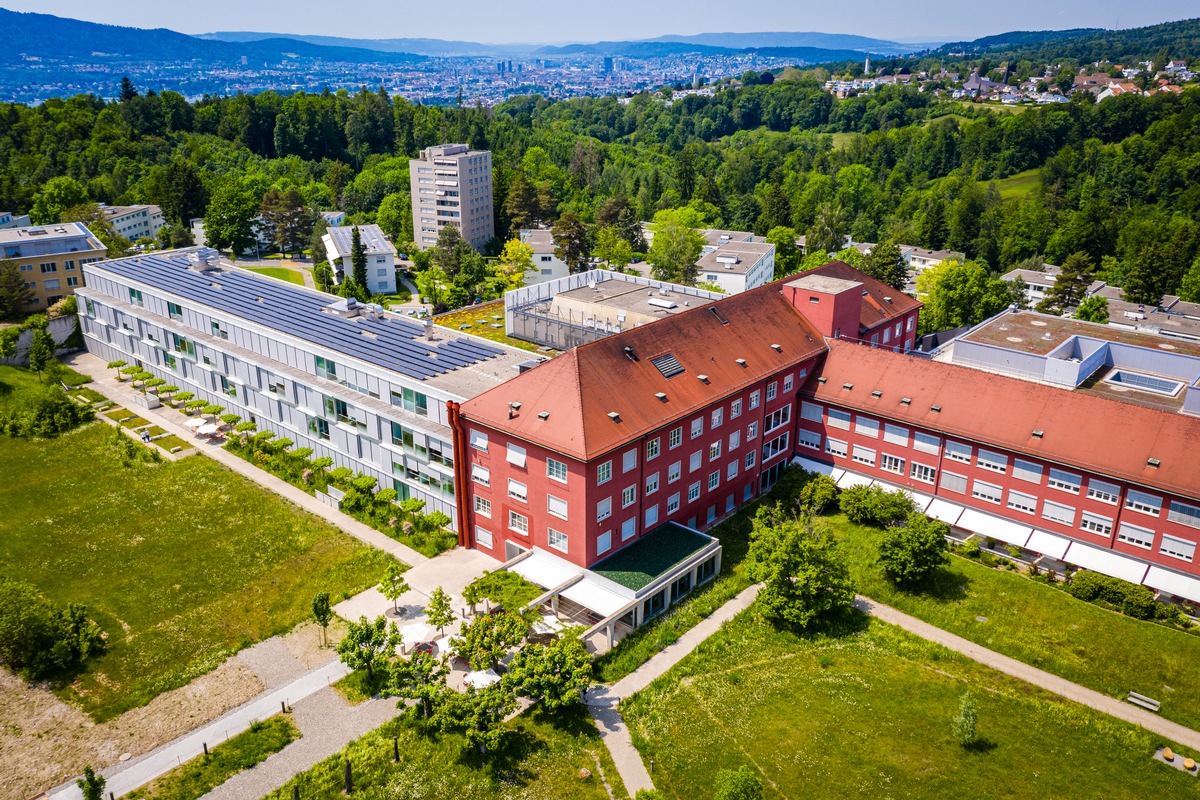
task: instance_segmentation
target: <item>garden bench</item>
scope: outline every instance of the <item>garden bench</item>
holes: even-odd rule
[[[1126,699],[1128,702],[1154,712],[1158,712],[1160,709],[1161,702],[1135,692],[1130,691]]]

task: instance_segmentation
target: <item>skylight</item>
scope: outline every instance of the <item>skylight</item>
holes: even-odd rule
[[[685,370],[673,354],[669,354],[652,359],[652,363],[666,379],[685,372]]]

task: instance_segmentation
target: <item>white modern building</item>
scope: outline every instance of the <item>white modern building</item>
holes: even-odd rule
[[[104,360],[126,360],[205,400],[294,442],[297,448],[312,447],[314,457],[331,457],[336,465],[377,478],[381,487],[395,487],[400,499],[416,498],[455,519],[456,458],[450,424],[451,406],[515,377],[522,366],[537,362],[532,354],[390,313],[374,306],[267,279],[220,263],[217,252],[203,247],[88,264],[85,268],[86,288],[79,291],[79,317],[88,350]]]
[[[396,292],[396,277],[395,273],[396,249],[377,224],[331,227],[322,238],[333,271],[335,284],[340,285],[345,277],[353,277],[352,252],[353,230],[357,227],[367,260],[367,289],[373,293],[392,294]]]
[[[108,221],[116,233],[132,241],[156,238],[160,230],[166,224],[160,206],[152,205],[111,206],[101,204],[100,209],[104,219]]]
[[[774,280],[775,264],[775,245],[759,241],[728,241],[706,252],[697,262],[697,282],[715,285],[727,294],[738,294],[761,286]]]
[[[495,234],[493,212],[491,151],[472,150],[465,144],[444,144],[422,150],[419,158],[410,160],[410,182],[415,242],[421,250],[435,246],[439,231],[448,224],[458,227],[464,239],[479,251]]]
[[[519,235],[520,241],[533,249],[533,269],[525,273],[525,286],[542,283],[564,277],[570,274],[569,266],[555,255],[555,246],[551,230],[547,229],[521,229]]]

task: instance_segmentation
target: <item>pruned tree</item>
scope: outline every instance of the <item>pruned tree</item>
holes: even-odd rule
[[[494,667],[525,635],[528,629],[527,624],[519,616],[507,611],[477,617],[471,622],[463,626],[461,633],[462,642],[459,652],[468,662],[473,669],[480,670]]]
[[[438,585],[430,595],[429,603],[426,608],[426,619],[428,624],[437,628],[440,634],[444,634],[444,628],[453,623],[455,617],[452,609],[449,594]]]
[[[389,566],[378,588],[385,598],[393,602],[394,613],[399,614],[398,599],[411,589],[403,576],[404,571],[400,564],[393,561]]]
[[[317,593],[314,597],[312,603],[312,611],[315,622],[322,628],[322,646],[328,646],[327,635],[327,629],[332,619],[333,614],[331,606],[329,593],[323,591]]]
[[[940,566],[948,561],[946,539],[950,529],[946,523],[928,518],[922,512],[909,512],[906,525],[889,527],[885,531],[879,545],[879,562],[885,575],[899,586],[906,588],[920,584]]]
[[[395,696],[418,701],[423,719],[430,719],[446,700],[451,690],[446,681],[449,669],[443,658],[438,658],[429,653],[416,650],[408,660],[402,660],[397,663],[383,692],[384,696]]]
[[[574,635],[565,635],[547,645],[527,644],[518,651],[510,663],[508,675],[519,694],[541,704],[545,710],[554,711],[581,701],[582,693],[592,681],[592,659],[581,639]]]
[[[391,655],[400,641],[399,634],[394,623],[389,623],[382,615],[371,622],[364,616],[357,622],[349,622],[347,633],[337,647],[337,651],[342,661],[353,670],[365,670],[369,682],[375,679],[375,669]]]

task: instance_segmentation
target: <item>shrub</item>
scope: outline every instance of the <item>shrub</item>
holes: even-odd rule
[[[840,496],[840,508],[852,522],[882,526],[898,524],[904,521],[914,509],[912,497],[901,490],[887,491],[878,486],[855,486],[842,492]]]
[[[812,477],[801,489],[799,495],[800,504],[813,515],[821,515],[837,496],[837,487],[834,481],[828,476],[819,474]]]
[[[949,527],[946,523],[931,519],[916,511],[909,513],[906,526],[891,526],[884,534],[879,546],[879,561],[886,576],[900,587],[907,587],[919,584],[947,560],[945,536],[949,533]]]
[[[1117,608],[1127,615],[1139,619],[1151,619],[1156,615],[1155,603],[1152,592],[1148,588],[1116,578],[1089,571],[1080,571],[1073,576],[1069,589],[1070,593],[1078,599],[1093,602],[1099,601]]]
[[[713,800],[761,800],[763,793],[763,781],[756,772],[748,766],[744,765],[737,770],[722,769],[717,772],[713,782]]]
[[[92,408],[72,402],[59,387],[48,385],[36,385],[22,388],[10,396],[0,410],[0,432],[16,437],[53,437],[66,432],[95,417]]]
[[[102,652],[105,646],[103,633],[87,616],[87,610],[83,605],[69,604],[65,609],[56,609],[43,599],[34,587],[24,582],[4,578],[0,583],[0,662],[28,679],[37,679],[77,668],[92,655]]]
[[[975,559],[980,559],[982,552],[977,538],[971,538],[963,543],[960,547],[960,554],[966,558]]]

